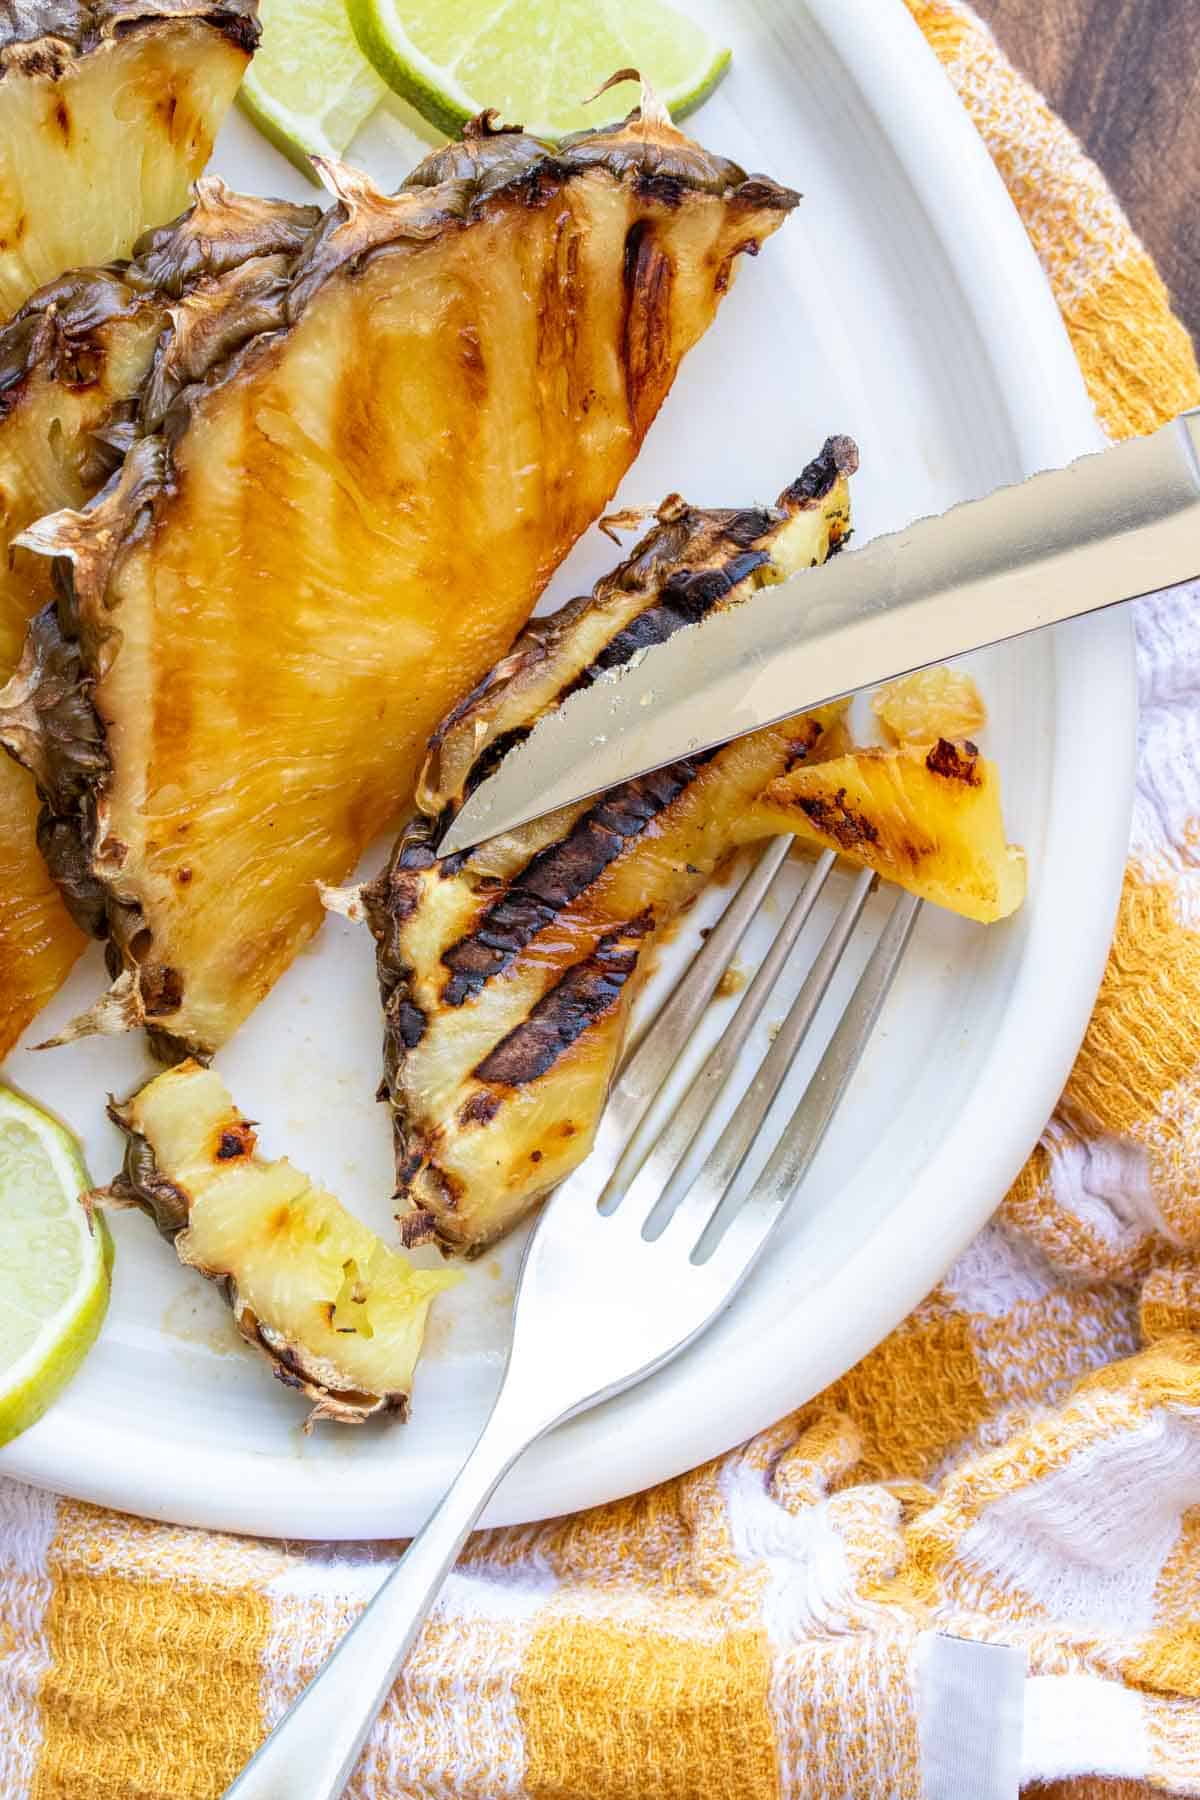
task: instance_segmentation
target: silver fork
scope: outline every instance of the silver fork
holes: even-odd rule
[[[857,877],[759,1069],[709,1155],[698,1156],[703,1127],[834,865],[828,852],[814,866],[724,1032],[657,1136],[651,1110],[759,908],[780,879],[791,838],[771,841],[644,1035],[633,1045],[611,1094],[590,1156],[550,1199],[528,1242],[517,1287],[511,1348],[500,1392],[483,1430],[447,1494],[349,1633],[230,1788],[224,1800],[337,1800],[376,1717],[462,1545],[501,1479],[525,1449],[556,1424],[627,1388],[675,1357],[724,1310],[747,1278],[813,1159],[868,1040],[911,935],[920,902],[900,893],[859,981],[793,1114],[742,1203],[731,1206],[732,1189],[859,921],[874,878]]]

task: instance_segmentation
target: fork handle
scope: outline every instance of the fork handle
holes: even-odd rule
[[[524,1449],[546,1430],[548,1422],[530,1431],[528,1418],[514,1426],[499,1400],[454,1483],[360,1617],[303,1693],[295,1700],[222,1800],[339,1800],[367,1736],[458,1553],[500,1480]]]

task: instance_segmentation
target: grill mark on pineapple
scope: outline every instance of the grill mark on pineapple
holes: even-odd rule
[[[397,1223],[402,1246],[407,1249],[417,1248],[434,1242],[437,1236],[437,1218],[435,1214],[425,1209],[415,1209],[397,1216]]]
[[[488,375],[478,326],[474,322],[459,326],[457,335],[458,343],[458,360],[463,379],[468,401],[472,408],[482,409],[488,396]]]
[[[457,1116],[459,1125],[465,1127],[475,1124],[483,1125],[489,1123],[501,1107],[500,1097],[484,1088],[470,1095],[461,1108]]]
[[[541,369],[554,372],[558,391],[554,397],[565,405],[569,414],[587,410],[583,389],[587,388],[587,368],[576,368],[575,360],[579,339],[579,314],[582,297],[579,282],[579,235],[570,206],[564,206],[554,220],[553,250],[546,255],[539,290],[536,324],[537,361]]]
[[[639,443],[656,414],[669,385],[675,349],[671,313],[674,267],[668,254],[661,248],[648,221],[638,220],[626,235],[624,256],[625,316],[618,346],[625,375],[626,404],[635,439]]]
[[[476,1079],[513,1087],[525,1085],[545,1074],[596,1020],[608,1013],[620,1000],[623,989],[637,967],[642,941],[653,928],[653,913],[649,910],[600,937],[590,957],[568,969],[556,984],[533,1008],[528,1016],[499,1043],[473,1071]]]
[[[187,135],[188,123],[186,116],[179,123],[179,98],[172,87],[155,102],[155,113],[162,121],[168,142],[173,146]]]
[[[644,647],[661,642],[704,617],[756,571],[771,562],[771,541],[792,522],[792,508],[817,508],[841,478],[857,468],[858,450],[849,437],[831,437],[781,496],[776,508],[747,508],[726,514],[690,508],[676,497],[659,508],[659,523],[616,571],[597,586],[594,599],[583,597],[562,609],[563,627],[601,600],[644,587],[642,609],[629,617],[592,661],[566,676],[550,704],[560,704],[573,693],[591,685],[600,672],[622,666]],[[495,771],[507,753],[528,737],[532,726],[521,724],[499,733],[470,767],[461,784],[464,800]],[[488,718],[487,677],[452,710],[432,737],[431,748],[445,744],[455,730],[471,731],[475,717]],[[527,653],[535,670],[545,658],[570,663],[570,630],[557,639],[544,636]],[[845,512],[831,516],[829,555],[839,549],[848,521]],[[447,827],[453,814],[448,812],[441,828]]]
[[[386,1016],[389,1027],[405,1050],[416,1049],[424,1036],[428,1022],[425,1012],[409,998],[406,990],[398,986],[389,999],[386,1009]]]
[[[783,775],[788,774],[808,758],[810,753],[825,733],[821,723],[809,715],[803,715],[800,720],[794,722],[799,728],[786,741],[783,747],[784,762]]]
[[[696,777],[705,758],[687,759],[629,782],[609,792],[579,820],[565,838],[537,853],[501,896],[488,906],[474,930],[444,951],[440,960],[450,973],[440,996],[445,1005],[457,1007],[476,996],[487,982],[507,969],[540,932],[590,888],[602,872],[682,794]]]
[[[663,585],[660,599],[633,618],[574,680],[571,687],[590,686],[599,673],[623,666],[640,650],[667,640],[679,631],[702,620],[741,583],[770,560],[765,550],[749,550],[731,557],[723,567],[696,570],[684,569],[672,574]]]
[[[56,100],[53,111],[53,118],[56,129],[63,139],[64,146],[69,148],[72,136],[72,121],[70,112],[65,99],[60,95]]]
[[[573,693],[590,686],[601,672],[623,666],[641,649],[667,640],[680,630],[701,620],[756,570],[771,562],[769,550],[752,548],[757,541],[782,529],[789,521],[762,509],[747,509],[730,515],[721,525],[720,536],[746,553],[729,556],[723,566],[675,569],[639,613],[634,614],[591,661],[562,682],[551,704],[560,704]],[[471,765],[461,783],[464,801],[497,769],[507,754],[530,736],[532,725],[520,724],[499,733]],[[490,708],[481,698],[486,681],[455,708],[430,741],[435,748],[445,742],[456,727],[469,730],[476,710],[486,720]],[[685,540],[695,537],[700,556],[710,555],[711,522],[703,516],[689,513]],[[677,561],[685,549],[675,543],[679,518],[673,518],[651,536],[670,535],[669,561]],[[641,551],[618,571],[622,576],[658,557]],[[612,593],[622,585],[615,578],[602,586]],[[451,807],[440,824],[443,831],[454,817]],[[571,604],[582,610],[590,604],[583,600]],[[702,522],[698,530],[693,521],[698,516]]]

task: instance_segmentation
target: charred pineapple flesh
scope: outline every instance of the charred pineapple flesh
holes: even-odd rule
[[[765,834],[792,830],[802,839],[840,852],[923,898],[983,924],[1007,917],[1021,905],[1025,890],[1025,860],[1022,852],[1008,843],[1003,822],[998,771],[968,740],[956,745],[944,739],[931,746],[903,745],[895,749],[859,748],[840,758],[795,770],[770,784],[752,811],[750,824]]]

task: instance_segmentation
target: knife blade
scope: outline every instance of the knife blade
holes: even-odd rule
[[[575,693],[545,715],[466,801],[438,848],[443,855],[459,851],[576,800],[881,681],[1200,576],[1200,412],[1197,408],[1147,436],[1104,450],[930,517],[747,596],[744,601],[685,629]]]

